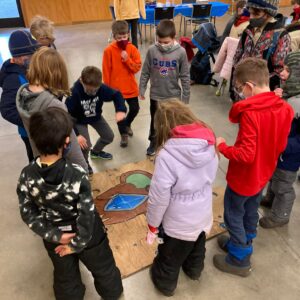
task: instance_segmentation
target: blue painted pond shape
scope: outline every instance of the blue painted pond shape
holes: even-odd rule
[[[148,199],[148,195],[130,194],[116,194],[118,195],[113,196],[104,207],[104,211],[125,211],[132,210],[134,209],[140,205]]]

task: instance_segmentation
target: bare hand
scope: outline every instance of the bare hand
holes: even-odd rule
[[[139,95],[139,99],[141,100],[145,100],[145,97],[141,95]]]
[[[127,61],[128,57],[128,53],[124,50],[122,50],[121,55],[121,57],[123,61]]]
[[[83,149],[88,149],[88,146],[87,141],[82,135],[78,135],[77,138],[79,144],[81,148],[81,149],[85,150]]]
[[[69,255],[75,252],[69,247],[71,246],[65,245],[60,245],[55,248],[55,253],[57,254],[61,257],[66,256],[64,255]]]
[[[72,238],[75,237],[76,234],[74,233],[63,233],[59,242],[61,244],[69,244]]]
[[[221,143],[226,143],[226,140],[222,137],[218,137],[216,140],[216,144],[217,148]]]
[[[274,91],[274,92],[277,96],[282,97],[283,91],[283,89],[281,88],[276,88]]]
[[[115,116],[115,119],[117,123],[125,119],[126,115],[126,113],[124,112],[117,112]]]

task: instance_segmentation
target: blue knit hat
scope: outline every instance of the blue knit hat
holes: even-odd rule
[[[36,50],[39,46],[37,42],[31,35],[28,31],[24,30],[16,30],[10,35],[9,42],[9,49],[12,56],[12,57],[16,57],[28,55],[32,55]]]
[[[262,10],[266,12],[270,15],[274,17],[276,16],[278,9],[279,0],[248,0],[247,3],[247,7],[256,8]]]

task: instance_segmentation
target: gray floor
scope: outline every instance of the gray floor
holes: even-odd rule
[[[255,251],[253,257],[253,272],[249,278],[240,278],[222,273],[215,269],[212,264],[213,255],[220,252],[217,247],[215,238],[207,242],[207,252],[205,269],[199,282],[191,282],[184,274],[180,275],[177,291],[173,299],[266,299],[300,299],[300,235],[299,231],[300,223],[300,204],[297,198],[289,225],[279,229],[269,230],[260,229],[254,244]],[[27,163],[23,144],[18,135],[16,128],[0,118],[0,189],[1,193],[0,226],[1,245],[0,250],[0,300],[43,300],[54,299],[52,288],[52,266],[42,245],[41,239],[33,234],[22,222],[18,210],[18,203],[15,191],[17,178],[21,169]],[[91,24],[58,27],[56,31],[57,40],[56,45],[67,61],[71,81],[76,80],[84,66],[91,64],[101,66],[102,53],[110,34],[109,23],[95,23]],[[119,166],[126,163],[144,159],[147,145],[147,136],[149,124],[149,97],[141,103],[141,111],[133,125],[134,135],[127,149],[120,149],[116,125],[114,121],[113,109],[111,104],[105,104],[104,115],[116,133],[116,138],[113,144],[106,148],[114,154],[113,162],[91,162],[94,169],[98,171]],[[192,86],[191,108],[203,120],[212,126],[216,133],[225,137],[229,143],[233,143],[237,132],[237,127],[230,124],[227,116],[231,104],[226,95],[219,98],[215,96],[215,88],[208,86]],[[122,299],[133,300],[145,299],[150,300],[165,298],[156,292],[151,283],[147,269],[123,280],[125,293]],[[82,272],[84,281],[87,287],[85,300],[99,299],[94,289],[92,278],[83,267]],[[225,186],[225,175],[227,168],[227,160],[222,157],[215,185]],[[228,17],[222,21],[218,21],[217,26],[220,31]],[[141,45],[141,51],[143,58],[148,45]],[[298,195],[300,191],[300,186],[297,182],[295,185]],[[91,133],[94,141],[97,135]],[[3,30],[0,35],[7,32]]]

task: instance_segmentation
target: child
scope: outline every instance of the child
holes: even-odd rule
[[[247,4],[250,14],[249,26],[244,31],[240,39],[234,59],[233,63],[234,67],[241,61],[248,57],[254,57],[261,58],[267,61],[270,75],[269,81],[270,89],[273,90],[280,86],[280,77],[279,75],[283,67],[283,61],[286,55],[290,52],[291,42],[288,32],[283,27],[284,22],[282,15],[277,15],[278,7],[278,0],[248,0]],[[233,101],[239,100],[238,95],[234,93],[233,86],[236,85],[234,77],[231,86],[231,97]]]
[[[66,100],[66,104],[71,115],[75,120],[75,130],[78,134],[77,137],[86,161],[87,161],[89,168],[89,173],[92,175],[93,171],[88,162],[88,155],[92,145],[91,143],[87,125],[91,125],[96,130],[100,137],[91,151],[91,158],[112,159],[112,154],[103,151],[104,147],[113,141],[114,135],[110,127],[102,115],[102,107],[104,102],[113,100],[116,111],[116,120],[119,126],[120,132],[126,133],[126,125],[123,120],[125,119],[126,108],[123,97],[118,91],[114,90],[102,83],[102,74],[99,68],[88,66],[83,69],[80,78],[74,84],[71,96]]]
[[[33,155],[28,136],[16,107],[16,98],[17,92],[21,85],[27,82],[26,76],[26,72],[28,68],[30,59],[32,55],[38,47],[37,42],[33,39],[28,31],[24,30],[16,30],[10,35],[9,42],[9,48],[12,58],[3,63],[0,73],[0,86],[3,90],[1,95],[0,108],[1,114],[4,119],[13,124],[18,126],[19,133],[26,147],[27,155],[29,161],[33,160]]]
[[[53,24],[50,20],[45,17],[37,15],[31,21],[30,27],[30,31],[32,35],[37,41],[41,46],[51,47],[55,49],[56,49],[56,47],[54,43],[55,39],[53,34],[54,28],[53,29]]]
[[[140,94],[140,98],[144,100],[148,82],[150,78],[150,108],[151,120],[149,138],[150,144],[147,150],[147,155],[155,155],[154,139],[155,135],[154,124],[154,116],[159,102],[170,98],[177,98],[181,100],[185,103],[189,103],[190,91],[190,80],[188,59],[185,51],[175,39],[176,31],[174,22],[167,20],[162,20],[157,27],[156,33],[157,37],[157,42],[149,48],[144,62],[139,86]],[[179,78],[181,82],[181,87],[179,84]]]
[[[293,13],[291,13],[292,18],[293,16],[292,23],[296,22],[300,20],[300,0],[292,0],[291,3],[292,6],[293,4]]]
[[[235,72],[236,82],[235,90],[242,100],[235,103],[231,109],[229,116],[231,122],[239,124],[239,132],[234,146],[228,146],[224,138],[217,138],[217,145],[219,150],[229,161],[227,176],[227,186],[224,198],[224,218],[230,237],[221,236],[218,240],[219,247],[229,253],[226,255],[214,255],[214,266],[222,271],[241,276],[248,276],[251,270],[250,257],[253,251],[252,239],[256,237],[256,230],[258,219],[258,209],[263,189],[275,170],[277,159],[284,150],[287,143],[287,139],[294,113],[290,105],[269,90],[269,74],[266,61],[255,58],[247,58],[237,65]]]
[[[64,61],[60,54],[56,50],[46,47],[41,47],[32,57],[27,75],[29,84],[25,84],[19,88],[16,98],[16,102],[17,108],[26,130],[28,131],[29,121],[30,116],[36,111],[40,111],[49,107],[58,107],[67,111],[66,105],[57,99],[69,94],[69,87],[67,69]],[[74,132],[72,131],[70,138],[71,142],[70,146],[64,154],[73,163],[79,164],[81,166],[88,172],[88,167],[82,153]],[[30,139],[30,141],[33,151],[34,157],[38,156],[39,152]]]
[[[104,299],[118,299],[123,290],[120,273],[115,263],[109,244],[104,225],[97,212],[93,203],[90,184],[85,172],[80,166],[71,163],[63,158],[63,153],[68,147],[73,124],[67,112],[55,107],[51,107],[35,113],[30,117],[29,130],[30,136],[40,154],[39,157],[22,170],[17,187],[17,192],[19,199],[21,217],[31,230],[43,238],[44,245],[54,266],[54,291],[56,299],[84,299],[85,287],[81,280],[79,265],[79,259],[92,274],[97,292]]]
[[[203,122],[198,119],[185,104],[178,100],[160,102],[157,106],[154,124],[156,132],[156,145],[159,152],[155,161],[155,168],[150,187],[147,214],[147,221],[149,225],[148,243],[159,230],[164,242],[158,246],[158,254],[155,258],[150,271],[152,281],[158,290],[167,296],[173,295],[177,285],[180,268],[193,280],[198,280],[204,267],[206,233],[210,232],[213,222],[212,207],[212,184],[215,178],[218,165],[218,159],[215,148],[215,137],[213,131]]]
[[[132,43],[137,49],[138,47],[138,41],[137,37],[138,25],[138,21],[141,15],[143,19],[146,19],[145,2],[144,0],[130,0],[132,1],[124,0],[114,0],[114,9],[115,15],[117,20],[125,20],[130,24],[131,34]]]
[[[268,186],[268,197],[264,197],[261,205],[272,208],[270,216],[264,217],[259,220],[259,224],[264,228],[272,228],[285,225],[289,222],[290,217],[294,201],[296,197],[293,185],[296,179],[298,170],[300,166],[300,93],[299,79],[300,77],[300,53],[298,50],[297,52],[291,53],[285,58],[284,65],[284,69],[281,73],[281,78],[284,82],[283,87],[283,94],[290,105],[294,108],[295,116],[293,120],[287,146],[284,152],[278,160],[277,167]]]
[[[290,36],[291,40],[291,50],[292,52],[300,50],[300,20],[298,20],[287,26],[286,29]]]
[[[140,54],[136,47],[128,42],[128,23],[125,21],[115,21],[112,26],[112,30],[115,41],[104,50],[102,66],[104,83],[109,86],[120,91],[129,106],[129,111],[126,119],[127,127],[127,132],[121,134],[121,140],[120,147],[127,147],[128,143],[128,137],[133,135],[131,125],[139,111],[138,95],[139,93],[135,75],[141,68],[141,61]]]

